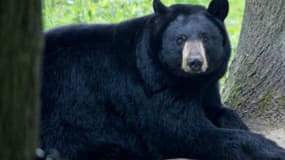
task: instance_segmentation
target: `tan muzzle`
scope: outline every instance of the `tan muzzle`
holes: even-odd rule
[[[182,53],[182,62],[181,67],[185,72],[190,73],[197,73],[206,72],[207,68],[208,68],[208,63],[204,46],[202,42],[203,41],[193,40],[195,41],[189,40],[187,40],[184,45]]]

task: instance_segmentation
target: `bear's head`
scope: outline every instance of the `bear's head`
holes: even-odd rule
[[[153,0],[154,13],[154,24],[157,24],[154,29],[157,34],[156,42],[159,42],[156,54],[159,61],[165,70],[177,77],[203,77],[214,74],[219,76],[219,78],[225,73],[230,55],[231,50],[230,48],[230,44],[224,24],[224,21],[228,13],[228,0],[212,0],[208,8],[205,8],[201,6],[195,5],[178,4],[167,7],[159,0]]]

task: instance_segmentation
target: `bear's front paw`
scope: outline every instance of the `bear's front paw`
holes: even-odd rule
[[[269,140],[262,136],[257,134],[253,134],[253,136],[249,137],[248,136],[249,143],[244,145],[243,148],[244,152],[250,156],[250,159],[255,160],[285,160],[285,150],[277,145],[276,143],[270,140]]]
[[[60,158],[60,155],[58,151],[56,150],[51,150],[48,152],[46,152],[40,148],[37,148],[35,152],[35,158],[36,156],[35,160],[62,160],[64,159]]]

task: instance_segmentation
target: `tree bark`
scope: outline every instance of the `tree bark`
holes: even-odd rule
[[[0,160],[32,160],[37,143],[38,136],[39,106],[40,84],[40,63],[42,43],[41,0],[0,0],[0,75]]]
[[[227,80],[222,93],[225,103],[227,103],[239,112],[243,118],[257,122],[274,125],[281,124],[285,128],[285,46],[285,0],[279,0],[269,1],[267,0],[246,0],[246,5],[240,40],[239,43],[237,53],[231,66],[229,72],[230,74]]]

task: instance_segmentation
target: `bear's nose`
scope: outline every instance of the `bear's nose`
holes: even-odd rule
[[[201,70],[203,63],[203,58],[200,56],[192,56],[188,58],[188,65],[191,69],[192,71],[197,72]]]

